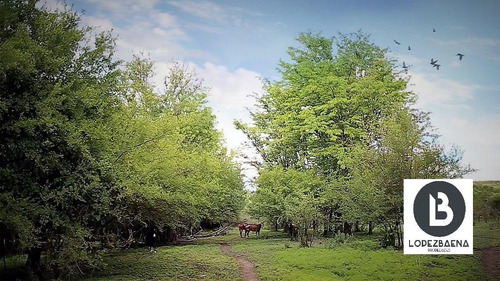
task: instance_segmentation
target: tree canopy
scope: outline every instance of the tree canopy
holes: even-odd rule
[[[288,48],[289,59],[280,61],[278,68],[282,78],[277,81],[265,81],[264,92],[257,100],[257,109],[252,113],[253,125],[235,122],[236,126],[245,133],[262,158],[262,162],[258,166],[260,173],[257,192],[253,199],[256,206],[262,206],[253,213],[273,221],[285,217],[291,222],[307,227],[324,223],[325,233],[329,233],[335,220],[379,222],[390,228],[402,222],[403,178],[414,178],[459,177],[472,170],[460,165],[461,154],[457,150],[446,154],[444,147],[437,145],[427,114],[411,108],[416,96],[407,90],[407,80],[401,78],[393,61],[387,57],[387,51],[371,43],[369,36],[360,31],[352,34],[340,34],[336,37],[328,38],[316,33],[301,33],[297,39],[299,46]],[[285,204],[293,195],[311,198],[293,206],[302,206],[311,214],[306,221],[291,218]],[[296,188],[288,176],[293,173],[302,173],[309,178],[308,183],[319,181],[318,185],[300,184],[301,188]]]
[[[159,93],[149,81],[153,73],[154,62],[137,55],[132,61],[123,63],[114,57],[115,39],[110,32],[96,33],[89,27],[81,27],[80,17],[70,10],[54,12],[35,7],[36,1],[0,0],[1,21],[0,26],[0,220],[2,255],[28,252],[27,264],[37,276],[59,276],[87,266],[97,266],[100,253],[107,247],[119,245],[129,234],[127,230],[144,232],[145,228],[154,228],[173,238],[205,221],[216,223],[233,222],[242,207],[240,203],[244,195],[241,170],[223,144],[221,132],[215,129],[215,117],[206,103],[207,89],[193,71],[179,63],[173,63],[165,79],[166,91]]]

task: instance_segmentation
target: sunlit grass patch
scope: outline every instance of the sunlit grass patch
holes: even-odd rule
[[[474,241],[473,247],[476,249],[481,249],[493,247],[500,247],[500,223],[497,221],[490,221],[487,223],[483,221],[481,222],[476,222],[474,228]]]
[[[109,256],[105,260],[108,264],[105,269],[95,273],[94,277],[84,280],[99,280],[103,278],[107,280],[162,280],[166,279],[187,280],[238,280],[239,276],[239,271],[237,263],[234,259],[223,254],[220,250],[219,245],[213,244],[207,244],[205,245],[194,245],[178,246],[160,247],[157,254],[150,252],[145,249],[136,249],[118,252]]]

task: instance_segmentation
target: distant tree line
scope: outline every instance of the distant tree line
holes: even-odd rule
[[[83,269],[99,266],[103,252],[107,249],[126,245],[130,240],[153,230],[158,232],[162,242],[172,242],[179,235],[199,227],[201,223],[214,225],[236,221],[244,195],[241,171],[223,144],[222,133],[214,128],[215,116],[206,104],[207,89],[195,73],[182,64],[173,63],[165,78],[165,90],[159,94],[150,82],[153,71],[153,61],[137,55],[130,63],[115,59],[115,39],[110,32],[97,33],[91,27],[82,27],[79,15],[69,10],[55,12],[36,7],[36,1],[2,0],[0,4],[0,227],[1,255],[4,262],[7,255],[27,254],[26,265],[33,273],[33,278],[61,277]]]
[[[348,234],[359,229],[361,225],[368,226],[369,234],[376,225],[386,232],[383,244],[402,246],[403,200],[403,179],[420,178],[459,178],[474,170],[469,166],[461,165],[461,152],[456,147],[447,152],[437,141],[439,137],[433,133],[428,114],[413,107],[417,96],[407,90],[408,79],[402,77],[395,61],[387,57],[387,51],[370,42],[369,36],[360,31],[331,38],[312,32],[301,33],[297,40],[299,45],[288,49],[289,58],[280,62],[278,68],[282,78],[276,81],[265,81],[264,92],[257,98],[257,109],[252,112],[253,124],[245,124],[238,121],[234,124],[246,134],[250,142],[260,155],[260,161],[254,162],[259,171],[256,192],[252,198],[251,211],[253,216],[268,219],[276,228],[283,227],[306,246],[310,244],[314,235],[331,236],[341,231]]]
[[[496,181],[485,181],[483,182],[475,182],[474,185],[473,201],[474,207],[474,219],[477,221],[483,221],[487,222],[491,220],[500,221],[500,182]]]

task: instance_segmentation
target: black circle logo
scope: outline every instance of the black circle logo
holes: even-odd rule
[[[415,220],[421,229],[429,235],[440,237],[449,235],[456,231],[460,226],[464,220],[466,207],[464,199],[460,191],[452,184],[442,181],[435,181],[425,185],[418,193],[415,198],[413,208]]]

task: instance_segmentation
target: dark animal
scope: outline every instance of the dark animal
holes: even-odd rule
[[[466,56],[460,53],[458,53],[457,56],[459,56],[459,60],[462,60],[463,56]]]
[[[245,230],[245,236],[248,237],[249,237],[249,233],[252,231],[256,232],[256,235],[259,236],[260,236],[260,231],[263,226],[263,224],[262,222],[258,224],[247,224]]]
[[[239,223],[238,225],[239,233],[240,231],[240,235],[241,239],[243,237],[242,235],[243,231],[246,231],[247,224],[243,223]]]
[[[435,28],[433,28],[433,32],[436,32]]]
[[[156,241],[158,237],[156,228],[151,227],[147,227],[146,230],[145,241],[150,251],[154,251],[155,253],[157,252],[156,245]]]
[[[401,43],[395,40],[393,41],[398,45],[402,44]]]
[[[346,221],[343,226],[343,231],[346,238],[348,236],[346,235],[352,236],[352,226]]]
[[[437,70],[439,70],[440,65],[439,64],[435,64],[432,66],[437,68]]]
[[[412,47],[408,46],[408,50],[411,50],[411,48]]]
[[[432,57],[431,59],[431,63],[430,64],[434,66],[436,64],[438,60],[436,60],[434,61]]]

